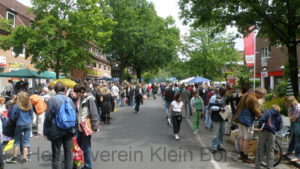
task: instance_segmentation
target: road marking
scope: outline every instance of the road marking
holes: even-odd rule
[[[214,168],[217,169],[221,169],[220,165],[212,158],[210,161]],[[206,147],[206,146],[200,137],[198,133],[197,132],[197,136],[196,134],[198,140],[200,143],[202,147]],[[188,120],[187,121],[190,127],[192,128],[192,124],[190,120],[188,118],[184,118]],[[213,156],[210,152],[209,153]]]

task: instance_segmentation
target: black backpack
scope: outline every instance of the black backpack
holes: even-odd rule
[[[165,97],[164,97],[166,101],[170,103],[171,102],[175,99],[174,98],[175,92],[173,90],[169,89],[167,89],[165,93]]]

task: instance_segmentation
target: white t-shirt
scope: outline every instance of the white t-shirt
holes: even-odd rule
[[[182,111],[183,103],[181,100],[178,104],[175,100],[171,102],[171,105],[173,105],[173,111],[177,112],[181,112]]]

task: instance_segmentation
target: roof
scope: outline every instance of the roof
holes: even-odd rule
[[[35,15],[31,13],[29,14],[27,11],[28,7],[19,2],[15,0],[1,0],[0,2],[0,6],[1,5],[7,8],[8,8],[13,11],[24,16],[25,17],[29,18],[30,20],[34,20],[35,16]]]

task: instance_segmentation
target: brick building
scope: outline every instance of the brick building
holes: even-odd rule
[[[12,21],[13,28],[14,27],[16,27],[20,25],[29,26],[30,22],[34,20],[34,15],[32,14],[28,14],[26,10],[27,10],[27,7],[19,2],[15,0],[1,0],[0,3],[0,18],[8,19]],[[0,73],[8,72],[21,69],[24,68],[28,68],[33,69],[34,67],[35,66],[31,64],[31,59],[29,58],[25,59],[25,55],[24,53],[20,55],[18,56],[20,57],[15,57],[13,52],[10,50],[6,51],[0,50]],[[7,82],[8,78],[0,78],[0,92],[3,88],[3,87]],[[1,28],[0,29],[0,36],[4,36],[8,34],[10,33],[6,31]]]
[[[86,71],[78,70],[73,70],[70,72],[73,79],[79,79],[83,80],[88,79],[95,79],[103,77],[111,77],[111,64],[99,51],[96,45],[91,44],[89,51],[94,55],[93,59],[95,63],[92,65],[87,66]],[[34,19],[34,14],[27,14],[27,7],[19,2],[15,0],[0,0],[0,18],[10,19],[14,28],[20,25],[29,26]],[[31,62],[31,57],[25,59],[25,54],[18,55],[20,56],[16,58],[11,50],[6,51],[0,50],[0,73],[8,72],[25,68],[34,69],[34,66]],[[0,92],[7,83],[8,78],[0,78]],[[0,36],[4,36],[9,34],[10,32],[5,31],[5,30],[0,28]]]
[[[106,59],[105,55],[102,54],[96,45],[91,44],[91,46],[89,50],[93,55],[93,62],[91,65],[87,66],[85,71],[76,69],[72,70],[72,71],[71,75],[73,79],[88,80],[97,80],[101,78],[102,77],[106,77],[110,78],[112,77],[111,74],[112,71],[111,66],[111,62],[107,59]]]
[[[268,39],[257,37],[256,40],[256,77],[260,77],[261,79],[261,87],[263,87],[267,89],[273,90],[276,85],[279,81],[279,79],[283,77],[284,71],[284,66],[286,63],[288,59],[287,51],[286,48],[279,46],[271,46],[268,40]],[[299,45],[297,51],[298,55],[298,66],[300,62],[300,47]]]

